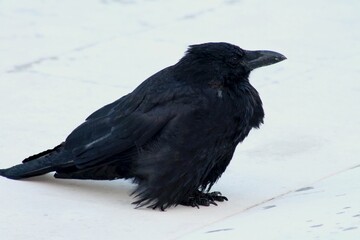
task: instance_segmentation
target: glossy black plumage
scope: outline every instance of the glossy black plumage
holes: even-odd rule
[[[210,189],[226,169],[238,144],[244,140],[252,128],[258,128],[263,121],[264,113],[258,93],[250,84],[248,79],[251,69],[275,63],[286,59],[280,54],[268,51],[247,51],[227,43],[206,43],[190,46],[186,54],[178,63],[155,74],[146,80],[131,93],[91,114],[86,121],[74,130],[63,143],[55,148],[25,159],[23,163],[7,169],[0,170],[0,175],[14,179],[30,177],[53,171],[56,171],[55,177],[62,178],[110,180],[121,178],[132,178],[139,184],[134,194],[138,197],[136,203],[140,206],[147,205],[163,209],[178,204],[193,205],[205,205],[226,199],[218,194],[206,194],[204,189]]]

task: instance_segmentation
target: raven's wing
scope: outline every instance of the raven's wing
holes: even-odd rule
[[[86,121],[70,134],[65,143],[65,148],[71,150],[73,155],[75,158],[75,164],[80,168],[97,165],[109,160],[110,157],[121,153],[133,147],[140,147],[161,130],[171,118],[167,116],[150,116],[142,113],[134,112],[134,113],[119,118],[115,116],[104,117]]]
[[[156,75],[147,80],[131,93],[108,105],[107,105],[90,115],[85,122],[75,129],[67,138],[65,142],[65,149],[72,152],[76,166],[82,168],[94,166],[111,161],[111,157],[122,153],[134,147],[139,148],[155,136],[173,117],[176,112],[169,105],[177,105],[172,101],[177,92],[176,85],[173,84],[172,78],[163,72],[159,72],[160,76]],[[170,89],[168,83],[170,83],[170,87],[175,87]]]

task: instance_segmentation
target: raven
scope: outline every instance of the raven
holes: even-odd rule
[[[163,209],[180,204],[194,207],[216,205],[216,201],[228,200],[218,192],[209,192],[214,183],[220,178],[233,156],[236,146],[246,138],[252,128],[258,128],[263,123],[264,113],[261,100],[257,91],[249,82],[249,74],[253,69],[279,62],[287,58],[281,54],[271,51],[248,51],[226,42],[211,42],[202,44],[190,45],[184,56],[175,65],[165,68],[147,79],[132,92],[92,113],[83,123],[70,133],[64,142],[54,148],[26,158],[23,163],[0,171],[0,175],[12,179],[21,179],[41,175],[55,170],[55,178],[72,179],[93,179],[97,180],[132,179],[139,185],[134,191],[137,207],[145,206]]]

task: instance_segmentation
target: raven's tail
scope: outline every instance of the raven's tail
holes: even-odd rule
[[[73,161],[63,149],[63,144],[60,144],[53,149],[44,151],[44,152],[35,155],[27,158],[22,162],[24,163],[5,169],[0,169],[0,175],[12,179],[19,179],[32,177],[44,174],[50,172],[55,171],[59,169],[74,165]]]

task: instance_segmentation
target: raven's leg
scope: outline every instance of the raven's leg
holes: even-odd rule
[[[205,166],[202,158],[198,159],[193,156],[194,151],[190,151],[182,149],[182,144],[175,144],[175,146],[154,147],[150,146],[148,150],[143,150],[137,160],[134,175],[136,179],[141,179],[137,188],[133,193],[136,199],[134,203],[139,207],[147,206],[163,210],[169,207],[181,204],[191,206],[208,205],[213,204],[217,201],[223,201],[227,199],[219,193],[206,193],[198,190],[202,188],[202,180],[209,167]],[[212,165],[210,163],[205,165]]]
[[[204,206],[209,206],[210,204],[217,205],[216,201],[220,202],[227,201],[229,200],[224,196],[222,196],[220,192],[217,192],[205,193],[198,190],[195,193],[188,197],[180,203],[182,205],[195,207]]]

